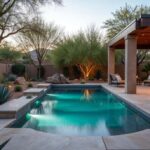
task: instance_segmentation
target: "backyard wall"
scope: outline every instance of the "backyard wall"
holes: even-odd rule
[[[2,74],[6,73],[6,65],[2,63],[0,63],[0,74]]]
[[[61,72],[52,65],[45,65],[43,66],[45,69],[45,76],[44,77],[45,79],[50,76],[56,73]],[[32,78],[36,78],[37,74],[37,70],[35,66],[31,64],[29,65],[25,65],[26,67],[26,75],[32,77]],[[0,63],[0,75],[3,74],[5,74],[7,72],[11,73],[11,66],[12,64],[7,65],[2,63]]]
[[[57,69],[52,65],[44,65],[45,70],[45,74],[44,78],[46,79],[47,77],[51,76],[56,73],[60,73],[61,71]],[[26,65],[26,75],[30,77],[32,77],[32,79],[36,78],[37,72],[37,70],[34,65],[30,64],[31,65]],[[7,65],[2,63],[0,63],[0,75],[6,73],[7,69],[9,71],[7,72],[11,72],[11,66],[12,64]],[[119,74],[120,74],[120,75],[124,80],[124,65],[122,64],[118,65],[116,65],[115,68],[115,72]],[[106,80],[107,80],[107,66],[103,66],[102,69],[103,67],[102,71],[103,69],[102,74],[102,78]],[[139,70],[140,74],[140,78],[144,79],[146,78],[146,74],[145,73],[141,71],[143,67],[146,64],[142,64],[139,68],[140,72]]]
[[[45,65],[43,66],[45,70],[45,74],[44,77],[45,79],[50,76],[51,76],[56,73],[61,72],[52,65]],[[26,70],[27,76],[34,78],[36,78],[37,74],[37,70],[35,66],[33,65],[26,65]]]

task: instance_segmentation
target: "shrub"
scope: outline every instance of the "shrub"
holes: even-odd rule
[[[26,98],[28,99],[30,99],[34,96],[30,95],[27,95]]]
[[[25,65],[21,64],[16,64],[12,65],[12,67],[11,69],[12,73],[18,76],[23,76],[25,73]]]
[[[22,87],[20,85],[16,85],[14,89],[15,92],[21,92],[22,91]]]
[[[0,74],[0,83],[2,83],[6,80],[5,79],[4,75]]]
[[[86,82],[83,78],[80,82],[81,84],[85,84]]]
[[[98,81],[101,77],[101,71],[99,70],[97,70],[95,74],[95,77]]]
[[[9,99],[11,94],[10,93],[8,89],[9,88],[7,88],[4,86],[0,86],[0,104],[2,104],[6,102],[7,100],[8,102],[8,98]]]
[[[78,67],[74,65],[72,68],[73,69],[73,73],[75,78],[80,78],[82,74],[79,68]]]
[[[32,83],[28,83],[28,88],[34,87],[33,86],[33,84]]]
[[[67,77],[69,77],[69,68],[67,67],[63,67],[62,72],[63,70],[63,74]]]
[[[93,81],[94,79],[93,75],[92,77],[91,75],[89,78],[90,81]]]
[[[17,77],[17,76],[13,74],[9,74],[7,78],[7,81],[15,81]]]

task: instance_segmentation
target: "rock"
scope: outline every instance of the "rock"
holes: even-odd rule
[[[14,83],[17,84],[21,85],[25,85],[26,83],[26,81],[24,77],[17,77]]]
[[[62,74],[55,74],[52,76],[47,78],[47,82],[49,83],[58,84],[65,84],[68,83],[66,84],[70,83],[68,79]]]

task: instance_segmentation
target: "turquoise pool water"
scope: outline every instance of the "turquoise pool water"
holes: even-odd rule
[[[91,136],[104,135],[116,135],[134,132],[142,130],[150,127],[150,124],[146,118],[134,111],[111,94],[105,91],[101,88],[95,89],[91,89],[84,88],[75,90],[69,89],[53,90],[44,97],[36,101],[32,109],[26,116],[26,120],[21,127],[31,128],[42,131],[56,134],[65,135]]]

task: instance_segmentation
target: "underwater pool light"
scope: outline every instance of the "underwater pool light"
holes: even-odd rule
[[[26,119],[29,120],[31,119],[31,114],[29,113],[26,114]]]

